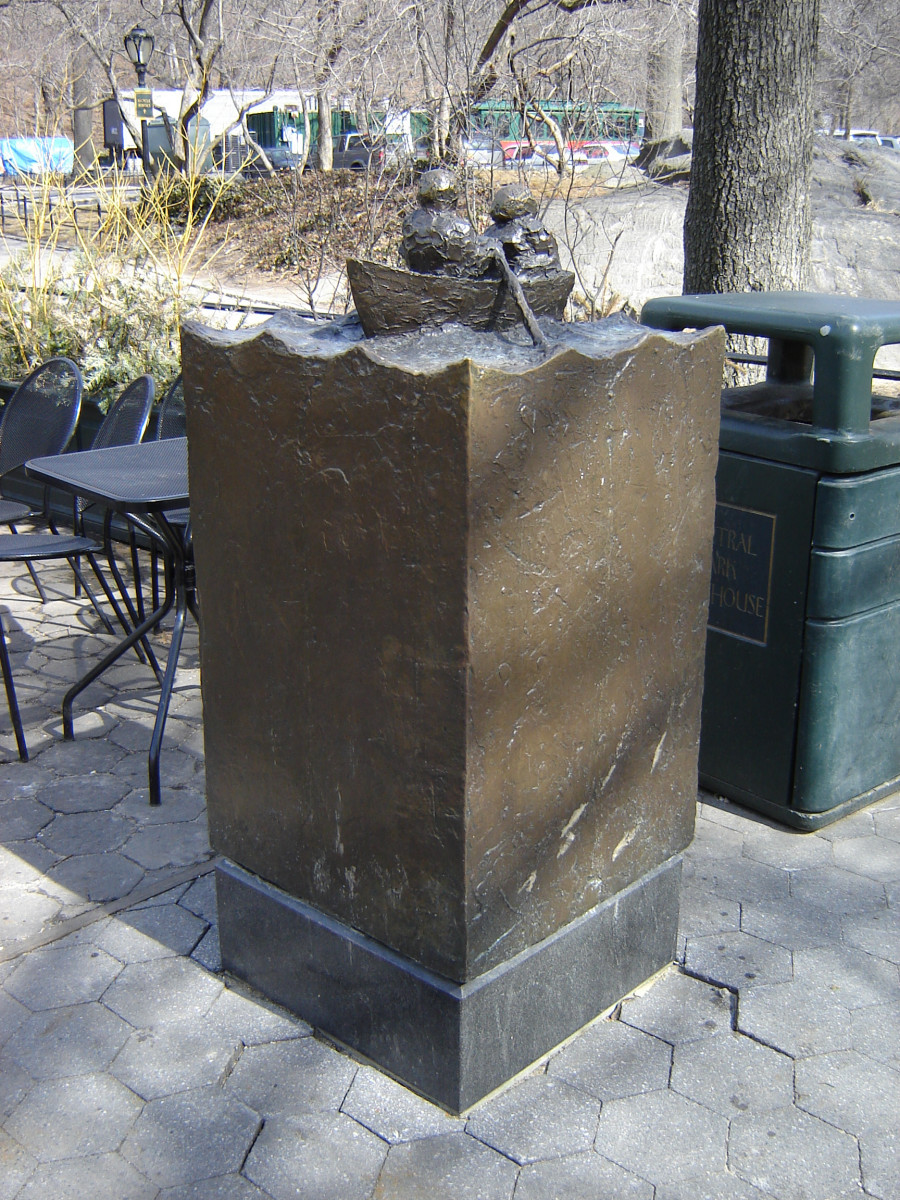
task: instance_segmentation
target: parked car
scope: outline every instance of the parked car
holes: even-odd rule
[[[300,165],[301,159],[299,155],[290,149],[287,145],[280,144],[273,147],[262,147],[274,170],[279,171],[285,171],[297,169]],[[268,173],[263,161],[255,150],[248,148],[248,156],[241,168],[242,174],[247,177],[258,177]]]
[[[473,130],[468,134],[462,137],[460,143],[460,156],[463,163],[478,166],[500,167],[504,165],[505,159],[503,146],[499,139],[484,130]]]
[[[333,138],[333,169],[367,170],[381,168],[385,159],[384,145],[373,142],[357,131],[351,131]],[[312,143],[306,163],[308,167],[314,169],[318,163],[318,150],[317,143]]]
[[[540,141],[533,146],[527,142],[504,142],[504,165],[512,169],[545,170],[556,170],[559,163],[559,153],[555,143],[551,141]],[[568,143],[564,151],[564,160],[566,165],[576,170],[596,165],[609,157],[609,151],[606,144],[598,141],[586,141],[576,140]]]

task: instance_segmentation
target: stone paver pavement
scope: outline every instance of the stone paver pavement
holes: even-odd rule
[[[485,1200],[823,1200],[900,1198],[900,794],[812,836],[789,832],[707,795],[699,796],[696,838],[685,859],[679,962],[503,1092],[459,1118],[441,1111],[220,973],[206,826],[196,631],[190,629],[162,760],[163,804],[147,806],[146,755],[156,698],[145,668],[131,660],[95,688],[77,715],[75,743],[62,743],[58,708],[66,686],[106,645],[89,610],[73,599],[64,571],[41,568],[55,598],[42,609],[25,574],[10,566],[0,576],[0,596],[33,760],[19,764],[5,711],[0,711],[0,1200],[404,1200],[421,1197]]]

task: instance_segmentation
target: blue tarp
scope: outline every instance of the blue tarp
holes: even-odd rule
[[[9,175],[40,175],[48,173],[71,174],[74,166],[74,145],[70,139],[63,137],[24,137],[0,139],[0,159],[5,173]]]

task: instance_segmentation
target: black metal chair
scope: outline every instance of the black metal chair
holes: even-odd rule
[[[83,554],[92,559],[99,546],[88,538],[47,533],[20,534],[0,534],[0,562],[21,562],[29,567],[33,562],[64,558],[71,562],[76,555]],[[0,614],[0,672],[3,676],[8,706],[20,759],[24,762],[28,761],[28,752],[15,691],[4,626]]]
[[[31,458],[61,453],[71,439],[79,418],[83,388],[82,376],[76,364],[67,358],[51,358],[33,370],[7,401],[0,422],[0,525],[7,525],[15,532],[15,522],[26,519],[48,517],[48,493],[45,488],[42,504],[35,506],[2,497],[4,485],[21,476],[24,463]],[[46,602],[46,594],[29,560],[25,561],[42,601]]]
[[[179,374],[167,390],[159,405],[155,439],[160,440],[186,436],[186,412],[183,382],[183,374]],[[159,582],[158,555],[155,547],[151,547],[151,576],[152,604],[154,609],[159,607]],[[167,519],[171,525],[183,528],[190,524],[190,509],[180,509],[167,514]]]
[[[155,393],[155,384],[150,374],[143,374],[127,385],[106,414],[92,442],[91,449],[140,443],[147,429]],[[121,597],[128,610],[133,624],[137,622],[137,615],[115,559],[112,548],[112,513],[105,513],[103,532],[107,559]],[[83,497],[76,497],[73,503],[73,528],[76,535],[85,536],[84,514],[92,505],[92,501]],[[139,587],[139,569],[134,531],[129,528],[129,540],[133,571]],[[121,624],[127,629],[127,625],[110,590],[104,585],[104,592]],[[76,581],[82,586],[97,611],[103,617],[92,593],[76,568]],[[144,657],[139,647],[137,656]]]
[[[159,405],[155,439],[160,440],[186,436],[186,415],[182,374],[179,374],[167,390]]]

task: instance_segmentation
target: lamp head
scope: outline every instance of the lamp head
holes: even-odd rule
[[[124,42],[129,59],[139,72],[145,71],[147,67],[154,48],[154,37],[141,26],[135,26],[125,35]]]

